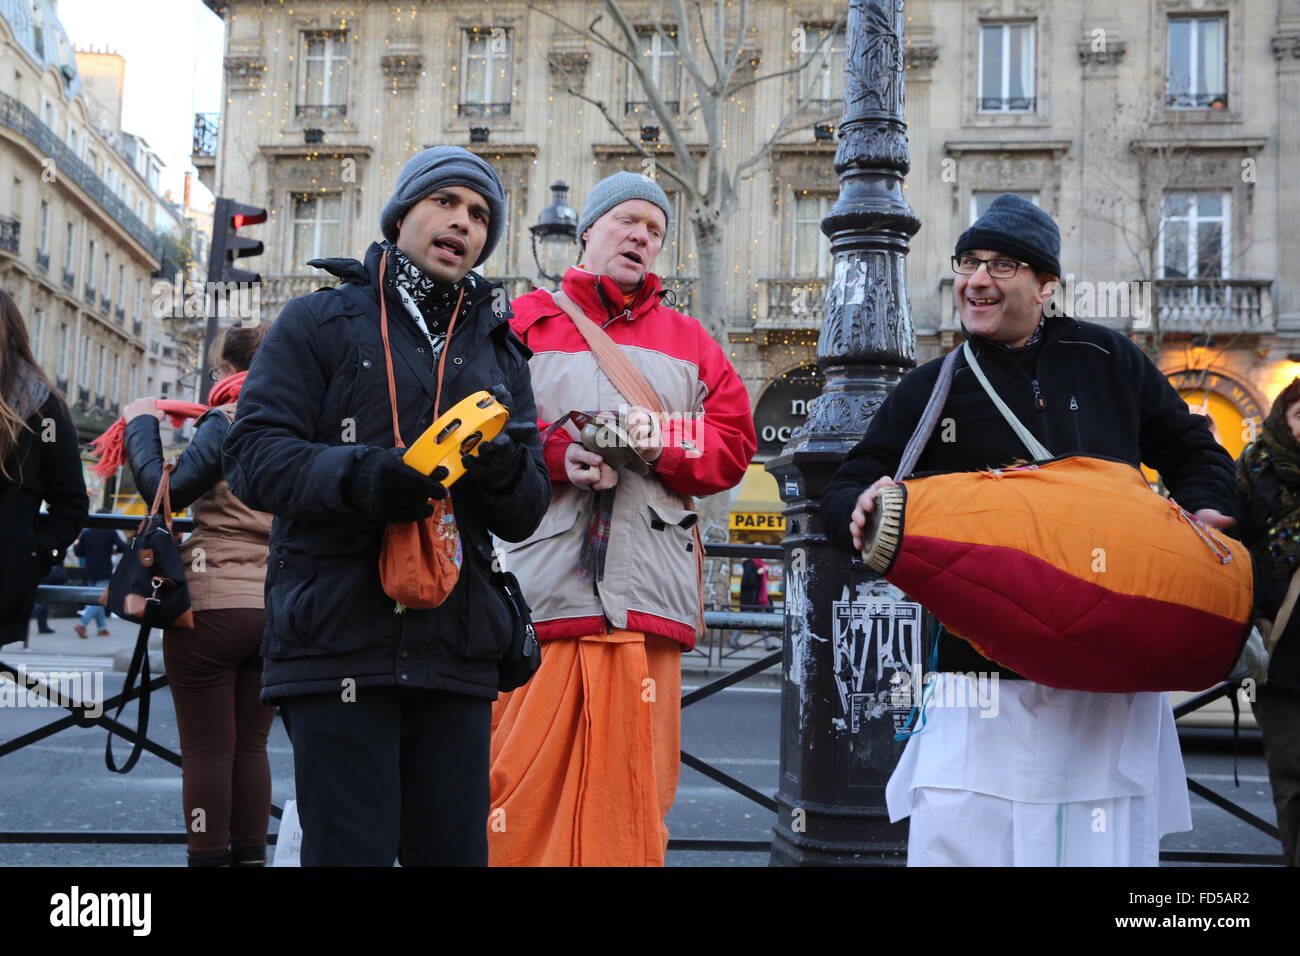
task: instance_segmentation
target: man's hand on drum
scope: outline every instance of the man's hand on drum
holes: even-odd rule
[[[858,498],[851,516],[849,528],[853,543],[856,550],[861,551],[864,546],[863,538],[867,517],[874,507],[876,492],[882,487],[896,483],[892,477],[884,476],[872,483]]]
[[[1214,509],[1201,509],[1195,513],[1195,517],[1204,524],[1217,529],[1224,530],[1232,527],[1236,522],[1234,518],[1224,515],[1220,512]]]

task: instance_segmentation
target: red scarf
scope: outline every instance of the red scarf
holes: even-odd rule
[[[210,405],[162,398],[156,402],[158,409],[165,413],[174,427],[179,427],[188,419],[197,419],[213,408],[236,401],[248,373],[243,371],[228,376],[213,385],[209,395]],[[92,442],[92,452],[100,458],[93,470],[97,475],[106,478],[114,474],[125,462],[125,419],[119,418],[102,434]]]

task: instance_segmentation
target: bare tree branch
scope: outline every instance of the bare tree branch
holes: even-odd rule
[[[693,5],[699,21],[702,42],[712,67],[716,81],[721,76],[721,68],[719,62],[714,54],[708,38],[708,32],[705,23],[703,13],[702,4],[697,1]]]
[[[804,71],[822,50],[823,45],[830,43],[841,25],[846,21],[836,21],[836,23],[818,45],[813,54],[805,61],[789,68],[757,76],[741,82],[725,91],[724,95],[728,97],[733,96],[741,90],[767,80]]]
[[[679,172],[664,164],[659,156],[646,150],[642,144],[630,137],[626,131],[611,115],[603,102],[597,100],[568,86],[564,91],[579,99],[589,103],[597,108],[612,130],[643,157],[650,159],[654,162],[656,170],[666,174],[678,183],[694,197],[697,191]]]
[[[631,65],[648,97],[653,110],[667,134],[674,153],[684,176],[690,176],[693,180],[698,174],[698,165],[690,154],[678,128],[676,115],[670,113],[657,87],[647,75],[639,56],[631,59]],[[636,30],[628,20],[616,0],[606,0],[606,6],[624,36],[629,48],[636,51],[638,42]],[[693,197],[699,197],[698,187],[693,184],[689,187]]]

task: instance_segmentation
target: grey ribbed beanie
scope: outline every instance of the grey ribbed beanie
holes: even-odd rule
[[[428,148],[415,155],[405,164],[398,177],[394,193],[381,212],[381,230],[385,238],[395,243],[398,235],[397,223],[412,206],[438,189],[453,185],[463,186],[477,191],[489,205],[490,215],[485,243],[475,267],[485,261],[491,254],[503,233],[506,213],[503,187],[495,170],[484,160],[462,147],[447,145]]]
[[[666,226],[672,217],[671,204],[664,190],[652,179],[642,174],[620,171],[600,181],[589,194],[579,222],[577,231],[579,237],[606,212],[623,202],[634,199],[642,199],[659,207],[664,213]]]

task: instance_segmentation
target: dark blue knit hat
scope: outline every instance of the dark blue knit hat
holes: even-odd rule
[[[960,236],[955,249],[956,256],[974,249],[988,249],[1016,256],[1039,271],[1059,278],[1062,274],[1059,262],[1060,246],[1060,230],[1053,218],[1030,201],[1011,193],[1004,193],[996,198],[982,216]]]
[[[428,148],[415,155],[401,169],[393,195],[381,211],[381,230],[385,238],[395,244],[398,234],[397,223],[413,205],[437,190],[452,185],[464,186],[478,192],[489,205],[490,217],[484,246],[475,267],[485,261],[495,248],[504,230],[506,210],[503,187],[494,169],[484,160],[462,147],[446,145]]]

